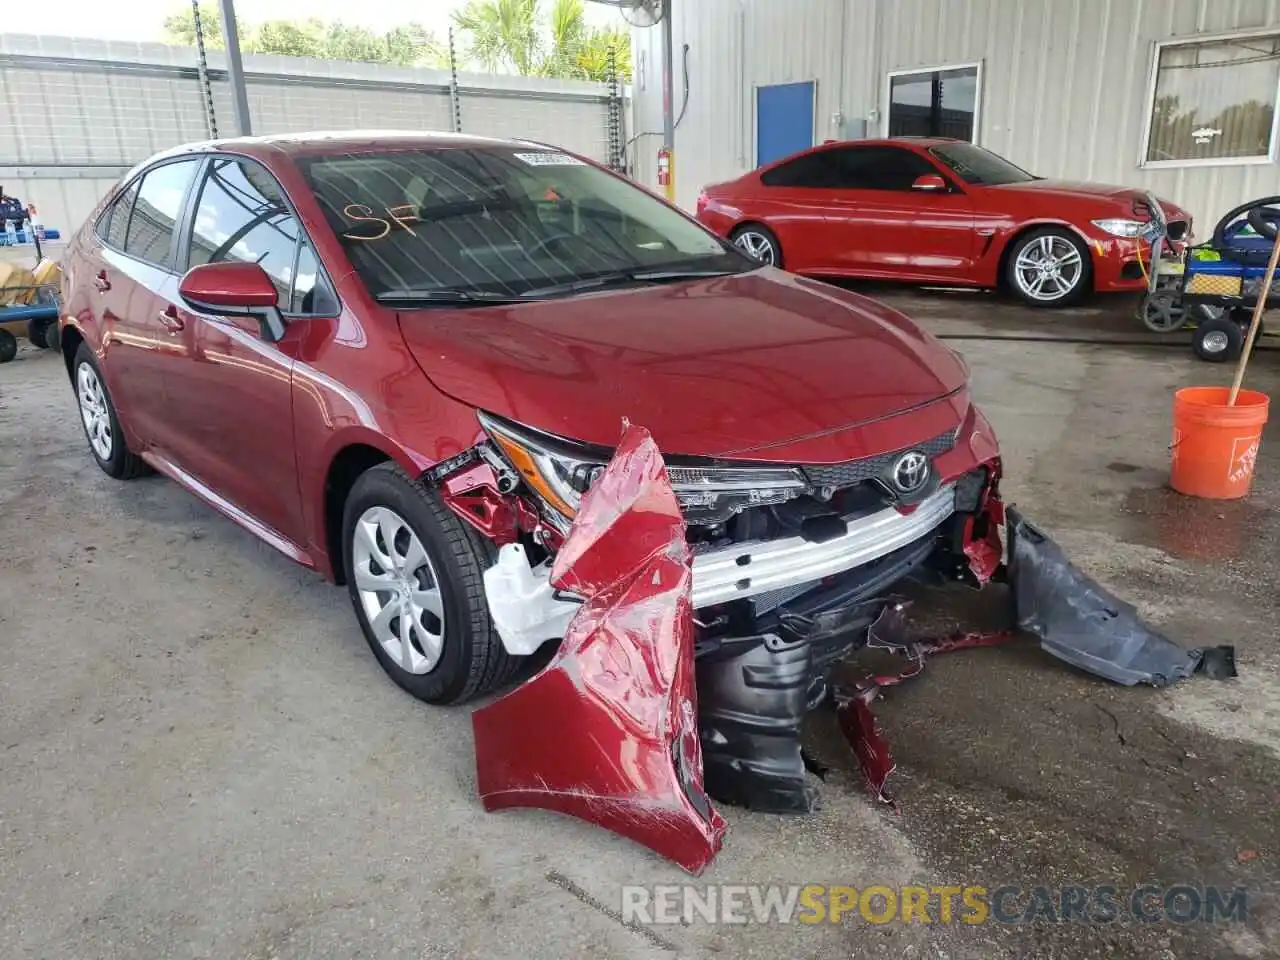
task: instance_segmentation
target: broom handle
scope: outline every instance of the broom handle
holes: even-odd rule
[[[1260,291],[1252,316],[1245,343],[1237,367],[1228,400],[1228,406],[1234,406],[1240,390],[1246,368],[1270,291],[1272,282],[1280,259],[1280,236],[1273,240],[1273,246]]]

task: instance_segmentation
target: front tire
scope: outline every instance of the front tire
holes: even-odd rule
[[[128,448],[117,415],[98,366],[88,346],[82,343],[77,350],[73,363],[73,382],[82,423],[92,456],[106,475],[118,480],[129,480],[147,473],[149,469],[143,460]]]
[[[432,704],[452,704],[474,699],[497,688],[513,674],[524,658],[508,655],[490,621],[482,574],[493,558],[491,546],[450,512],[434,493],[389,462],[370,469],[357,480],[346,502],[343,520],[343,564],[352,603],[365,637],[382,667],[398,685],[417,698]]]
[[[1087,248],[1070,232],[1064,229],[1051,227],[1033,230],[1016,240],[1007,258],[1006,279],[1009,288],[1027,305],[1040,308],[1064,307],[1078,302],[1092,286],[1092,265]]]
[[[746,224],[734,230],[730,238],[733,244],[749,256],[763,264],[783,268],[783,259],[780,244],[775,234],[765,226],[758,224]]]

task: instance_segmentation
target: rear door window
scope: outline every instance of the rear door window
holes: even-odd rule
[[[126,254],[153,265],[167,266],[170,262],[176,226],[199,162],[195,159],[162,164],[143,174],[129,220],[123,248]],[[115,230],[115,215],[111,229]]]
[[[244,262],[260,264],[279,291],[278,307],[285,313],[331,315],[338,306],[321,272],[314,250],[287,203],[280,185],[265,168],[253,161],[241,158],[214,157],[202,185],[193,219],[186,268],[213,262]]]

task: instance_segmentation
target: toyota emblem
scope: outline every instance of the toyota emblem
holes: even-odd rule
[[[930,472],[929,461],[925,454],[918,451],[909,451],[898,458],[892,469],[891,476],[893,484],[901,494],[907,495],[918,492],[927,482]]]

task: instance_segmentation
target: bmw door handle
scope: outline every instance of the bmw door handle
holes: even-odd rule
[[[172,334],[181,331],[184,327],[184,323],[174,307],[170,306],[159,313],[159,319],[162,325]]]

